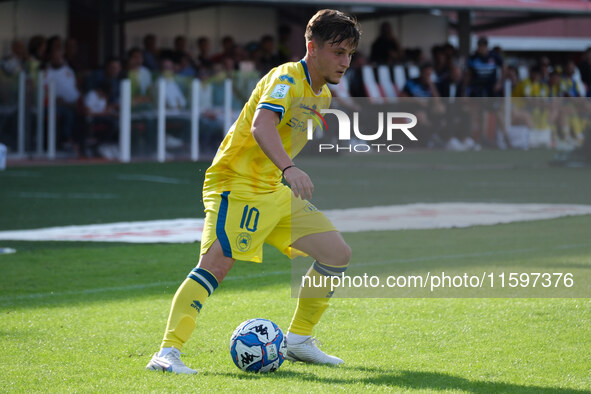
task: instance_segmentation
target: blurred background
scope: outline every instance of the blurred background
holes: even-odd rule
[[[392,103],[399,97],[429,98],[494,97],[500,101],[486,110],[468,110],[465,115],[471,117],[458,132],[438,132],[436,126],[415,148],[459,151],[487,149],[554,149],[562,162],[584,164],[589,158],[589,117],[588,98],[591,93],[591,4],[588,0],[539,1],[509,0],[448,0],[439,2],[390,0],[334,2],[309,0],[295,2],[243,1],[31,0],[0,1],[0,141],[5,147],[9,163],[54,160],[209,160],[260,77],[272,68],[286,61],[298,61],[305,53],[304,31],[307,21],[318,9],[332,7],[357,16],[364,32],[345,79],[331,90],[344,103],[350,98],[365,97]],[[436,109],[424,112],[423,124],[438,123]],[[570,98],[568,104],[548,107],[562,98]]]

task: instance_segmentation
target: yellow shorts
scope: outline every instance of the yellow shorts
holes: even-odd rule
[[[201,243],[201,255],[207,252],[216,239],[219,239],[225,256],[240,260],[262,262],[263,254],[263,242],[268,243],[290,257],[306,254],[291,248],[292,242],[307,235],[337,230],[330,220],[311,203],[293,196],[290,187],[283,185],[277,192],[263,194],[256,194],[226,191],[220,194],[214,193],[204,195],[204,202],[206,214]]]

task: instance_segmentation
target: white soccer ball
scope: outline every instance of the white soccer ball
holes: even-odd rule
[[[230,342],[230,353],[233,361],[238,368],[244,371],[259,373],[270,372],[276,371],[284,361],[286,352],[286,343],[285,338],[282,332],[276,324],[269,320],[260,318],[255,318],[244,322],[238,326],[232,335]]]

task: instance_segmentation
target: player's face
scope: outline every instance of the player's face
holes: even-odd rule
[[[317,67],[317,70],[327,83],[338,84],[345,72],[350,67],[351,58],[356,49],[352,44],[350,40],[345,41],[337,44],[325,43],[321,46],[317,46],[315,51]]]

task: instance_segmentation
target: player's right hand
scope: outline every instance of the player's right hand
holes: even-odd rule
[[[314,189],[314,186],[309,176],[303,171],[297,167],[293,166],[285,170],[284,175],[285,180],[288,182],[295,196],[302,199],[309,200],[312,198],[312,193]]]

